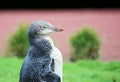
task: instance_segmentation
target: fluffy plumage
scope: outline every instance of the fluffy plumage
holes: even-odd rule
[[[62,29],[54,27],[49,23],[44,21],[36,21],[32,23],[29,28],[28,32],[28,36],[30,44],[30,47],[26,56],[22,65],[20,73],[20,77],[19,82],[62,82],[62,57],[60,52],[54,45],[51,38],[48,36],[53,32],[58,31],[62,31]]]

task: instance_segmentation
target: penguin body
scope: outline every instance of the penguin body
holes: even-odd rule
[[[23,62],[20,73],[20,77],[19,82],[62,82],[62,55],[60,51],[55,47],[52,40],[49,36],[50,33],[57,31],[62,31],[62,30],[58,28],[54,28],[52,25],[47,22],[43,21],[37,21],[33,22],[30,26],[30,27],[28,31],[28,38],[30,43],[30,47],[26,56]]]

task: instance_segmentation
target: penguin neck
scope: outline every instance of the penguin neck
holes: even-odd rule
[[[34,45],[34,43],[35,39],[44,39],[49,41],[52,47],[54,47],[54,45],[53,41],[49,35],[41,35],[36,38],[30,38],[29,37],[30,44],[33,45]]]
[[[52,47],[54,47],[54,45],[53,41],[49,35],[44,35],[46,36],[41,36],[39,37],[49,41]]]

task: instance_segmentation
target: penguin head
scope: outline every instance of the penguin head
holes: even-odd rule
[[[49,23],[45,21],[39,20],[37,21],[32,22],[29,28],[28,32],[28,36],[31,37],[36,37],[41,36],[45,35],[43,36],[48,35],[54,32],[60,32],[64,30],[58,27],[56,27]]]

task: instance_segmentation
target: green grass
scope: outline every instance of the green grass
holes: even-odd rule
[[[78,61],[80,62],[72,63],[64,63],[63,70],[63,82],[113,82],[113,79],[116,79],[116,82],[120,82],[120,62],[105,62],[107,63],[96,61]],[[19,73],[20,69],[23,59],[20,59],[13,57],[4,58],[0,57],[0,82],[18,82],[19,78]]]
[[[19,76],[19,71],[21,66],[22,60],[19,59],[14,57],[15,58],[0,58],[0,82],[18,82]]]

